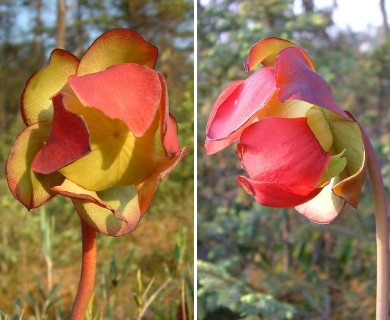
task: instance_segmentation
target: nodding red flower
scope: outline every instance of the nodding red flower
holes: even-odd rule
[[[21,100],[21,112],[26,127],[15,140],[7,164],[7,173],[9,188],[16,198],[29,209],[36,208],[58,194],[71,198],[78,214],[87,224],[98,232],[116,236],[132,231],[137,225],[141,216],[147,209],[160,180],[168,174],[185,154],[186,150],[179,147],[175,118],[169,112],[167,87],[163,76],[154,70],[159,50],[147,42],[135,31],[127,29],[116,29],[105,33],[95,40],[80,60],[66,50],[56,49],[51,53],[49,64],[36,73],[27,81]]]
[[[213,154],[238,141],[237,152],[243,168],[250,175],[237,177],[236,182],[262,205],[273,207],[292,207],[311,220],[318,223],[328,223],[335,219],[346,202],[355,207],[365,178],[366,162],[362,135],[359,125],[351,114],[341,109],[336,103],[329,85],[316,71],[315,65],[305,51],[292,42],[278,38],[265,38],[254,45],[244,63],[247,72],[252,71],[260,62],[264,67],[252,73],[246,80],[234,81],[224,89],[213,106],[207,125],[205,146],[207,154]]]

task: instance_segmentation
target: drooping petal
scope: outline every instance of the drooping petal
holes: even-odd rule
[[[101,71],[113,65],[125,63],[134,63],[144,65],[151,68],[154,68],[158,57],[158,49],[143,39],[141,35],[134,31],[129,29],[114,29],[105,33],[96,39],[84,54],[80,62],[77,72],[78,75],[82,75]]]
[[[358,204],[358,199],[365,179],[366,167],[367,166],[363,140],[361,131],[357,122],[346,121],[342,118],[329,112],[325,112],[324,114],[327,118],[334,137],[334,142],[333,147],[336,153],[339,153],[345,150],[344,154],[347,160],[346,173],[341,177],[343,178],[339,183],[334,186],[333,191],[335,194],[341,197],[351,205],[356,208]],[[350,113],[349,115],[353,120],[354,118]]]
[[[320,193],[315,197],[307,202],[295,207],[296,210],[310,220],[316,223],[323,224],[327,224],[333,221],[338,215],[344,206],[346,202],[341,198],[333,193],[332,189],[338,182],[338,177],[332,179],[330,183],[324,187]]]
[[[154,120],[159,107],[162,93],[162,87],[157,73],[151,69],[137,64],[121,64],[110,68],[104,71],[83,76],[73,76],[69,78],[69,82],[70,86],[83,105],[95,108],[102,111],[105,115],[112,119],[119,119],[123,121],[134,134],[135,136],[140,137],[148,130]]]
[[[9,187],[13,195],[28,209],[36,208],[46,202],[55,195],[50,188],[61,183],[64,179],[60,174],[56,173],[45,175],[33,172],[31,168],[31,164],[36,154],[50,135],[51,123],[47,121],[42,121],[28,127],[18,135],[12,147],[7,163],[7,179]]]
[[[21,97],[21,111],[24,122],[28,126],[40,121],[52,119],[53,111],[51,98],[64,86],[67,81],[69,76],[75,74],[79,63],[79,61],[73,54],[61,49],[55,49],[52,52],[47,66],[35,73],[27,82]]]
[[[285,49],[281,52],[276,60],[275,73],[276,85],[279,89],[279,99],[282,101],[294,99],[306,101],[332,111],[340,115],[346,119],[351,120],[345,112],[337,105],[333,96],[331,88],[325,80],[310,67],[307,55],[301,48],[292,47]]]
[[[261,40],[254,45],[252,47],[244,63],[244,67],[247,72],[251,71],[260,63],[267,67],[273,67],[277,56],[282,50],[288,47],[296,47],[296,44],[287,40],[275,37],[270,37]],[[314,64],[313,67],[314,70]]]
[[[183,148],[179,153],[172,157],[168,158],[163,158],[158,161],[153,171],[144,181],[137,185],[137,189],[140,209],[143,214],[149,206],[153,196],[161,179],[165,177],[174,169],[181,159],[183,159],[187,152],[187,148]]]
[[[208,154],[213,154],[225,148],[231,144],[239,139],[239,135],[242,130],[238,130],[234,133],[225,139],[219,140],[209,140],[207,137],[210,126],[214,119],[217,112],[219,108],[225,101],[236,89],[239,86],[245,81],[243,80],[238,80],[229,84],[221,93],[214,104],[210,113],[208,121],[206,127],[206,132],[205,149]]]
[[[365,179],[367,166],[365,159],[359,171],[352,175],[345,178],[341,181],[333,188],[333,192],[337,195],[345,200],[352,206],[355,208],[357,208],[359,200],[359,196],[361,192]]]
[[[127,233],[133,231],[138,224],[141,214],[139,209],[137,192],[133,186],[125,187],[119,187],[111,188],[101,192],[95,192],[84,188],[66,179],[62,185],[52,188],[55,192],[64,196],[71,198],[75,208],[80,217],[91,227],[98,232],[112,236],[119,236]]]
[[[241,185],[245,184],[254,186],[255,193],[262,204],[283,207],[292,207],[308,200],[308,196],[314,196],[321,190],[316,186],[326,168],[331,154],[324,151],[308,125],[305,118],[280,118],[274,117],[261,120],[253,124],[244,130],[237,148],[237,152],[241,160],[243,168],[247,171],[252,180],[239,178],[238,181]],[[261,191],[262,196],[258,195]]]
[[[207,139],[212,140],[219,140],[227,137],[245,125],[256,112],[267,104],[267,102],[273,95],[276,89],[274,79],[274,71],[270,68],[263,68],[254,73],[234,90],[218,108],[213,119],[208,128],[207,135]]]
[[[85,120],[89,131],[91,152],[85,156],[64,167],[59,170],[66,178],[89,190],[100,191],[116,186],[120,186],[136,184],[145,179],[152,171],[156,162],[155,139],[157,127],[156,125],[151,126],[147,132],[141,137],[135,137],[123,121],[110,119],[97,109],[93,108],[78,106],[67,94],[64,98],[65,107],[70,109],[77,114],[82,115]],[[157,123],[157,116],[155,122]]]
[[[66,111],[63,105],[62,94],[59,94],[53,98],[54,112],[52,130],[47,141],[39,151],[32,162],[32,169],[36,172],[44,174],[52,173],[76,160],[90,152],[89,139],[89,134],[86,125],[81,117]]]

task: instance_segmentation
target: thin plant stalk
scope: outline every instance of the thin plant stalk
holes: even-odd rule
[[[71,316],[71,320],[83,320],[88,304],[93,292],[95,276],[96,272],[96,255],[97,249],[96,236],[96,232],[90,227],[80,218],[81,223],[82,237],[82,262],[80,278],[78,290],[73,306]]]
[[[145,313],[154,300],[156,299],[159,294],[166,286],[172,282],[172,278],[170,276],[155,292],[151,295],[145,304],[142,308],[142,309],[139,313],[137,320],[142,320],[143,317]]]
[[[387,208],[386,198],[385,193],[382,176],[380,170],[377,158],[372,145],[366,133],[363,130],[364,141],[367,157],[368,170],[373,191],[376,215],[376,232],[377,254],[377,285],[376,308],[376,320],[388,320],[389,308],[389,264],[390,260],[389,255],[389,230]]]

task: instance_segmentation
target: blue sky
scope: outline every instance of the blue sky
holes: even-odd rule
[[[333,18],[337,26],[342,29],[350,29],[359,32],[369,30],[377,27],[382,24],[382,19],[379,4],[379,0],[370,1],[364,0],[337,0],[337,9],[334,13]],[[334,0],[315,0],[315,4],[316,8],[324,8],[332,6]],[[301,11],[300,0],[295,2],[294,9],[297,12]],[[386,4],[388,14],[390,14],[390,4],[388,0]]]

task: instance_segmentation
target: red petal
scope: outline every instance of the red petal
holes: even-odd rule
[[[142,136],[152,124],[159,106],[162,93],[162,87],[157,73],[152,69],[136,64],[120,64],[112,67],[100,72],[81,76],[71,76],[69,79],[69,84],[81,102],[86,106],[97,108],[110,118],[123,120],[136,137]]]
[[[274,71],[270,68],[264,68],[254,72],[251,76],[235,89],[219,107],[212,121],[209,125],[207,133],[207,139],[212,140],[219,140],[227,137],[242,127],[257,111],[263,107],[272,96],[275,90]]]
[[[167,128],[163,138],[163,142],[164,148],[165,149],[168,156],[171,156],[180,152],[180,149],[178,135],[177,133],[178,129],[177,123],[175,117],[171,114],[169,114],[169,117],[167,123]]]
[[[63,98],[62,94],[59,94],[53,98],[54,113],[52,130],[46,144],[44,144],[35,157],[32,163],[32,169],[36,172],[44,174],[52,173],[85,155],[90,152],[89,139],[89,134],[85,124],[81,117],[78,116],[66,111],[63,105],[62,98]]]
[[[164,136],[167,129],[167,124],[169,117],[169,102],[167,86],[166,82],[162,74],[161,73],[157,73],[161,84],[162,90],[162,92],[160,104],[159,108],[160,112],[159,117],[160,115],[160,132],[161,140],[163,140],[163,136]]]
[[[308,201],[316,196],[322,190],[319,188],[314,188],[306,186],[299,186],[287,185],[279,183],[269,183],[261,181],[256,181],[243,176],[236,177],[236,182],[249,194],[254,196],[257,202],[265,206],[283,208],[291,208]]]
[[[296,205],[287,195],[291,193],[291,198],[301,203],[308,200],[307,196],[312,196],[320,192],[316,186],[324,171],[330,158],[330,153],[324,152],[307,123],[306,118],[281,118],[273,117],[264,119],[253,124],[243,131],[237,150],[245,169],[256,184],[255,190],[261,188],[261,194],[267,195],[261,197],[262,203],[273,203],[273,206],[279,206],[283,207],[287,200],[291,207]],[[280,194],[274,192],[279,189],[285,192]]]
[[[161,82],[162,89],[162,93],[160,105],[160,135],[163,146],[167,155],[171,156],[179,152],[180,150],[179,142],[177,132],[178,131],[176,119],[173,115],[169,113],[169,104],[167,86],[164,78],[159,72],[158,74],[159,78]]]
[[[283,50],[279,55],[276,61],[275,74],[276,82],[276,86],[280,89],[279,94],[279,100],[283,101],[288,100],[300,100],[308,102],[330,110],[342,116],[347,119],[350,119],[346,113],[337,105],[333,96],[331,88],[327,82],[316,72],[312,70],[310,64],[311,60],[301,48],[290,47]]]

